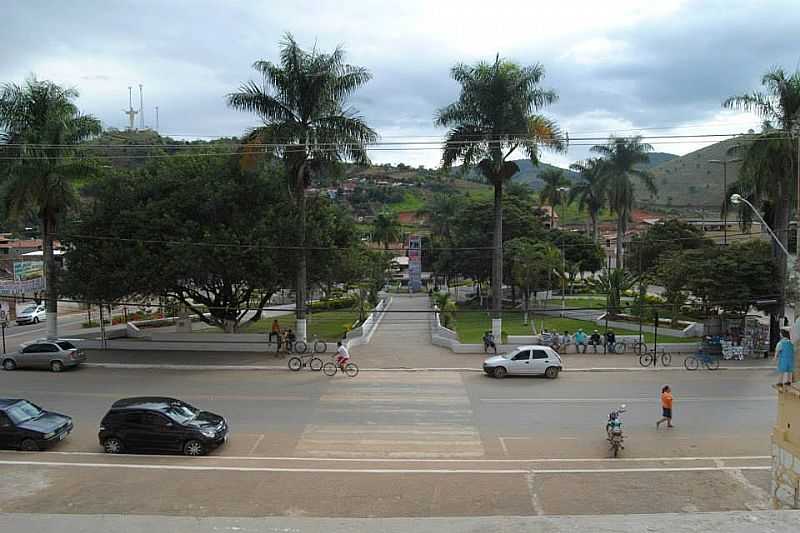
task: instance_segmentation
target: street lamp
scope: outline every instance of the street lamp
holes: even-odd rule
[[[747,200],[738,194],[734,193],[730,198],[731,203],[735,205],[742,203],[746,204],[755,214],[772,237],[774,241],[781,249],[785,253],[788,259],[790,255],[786,248],[777,237],[755,207]]]
[[[561,239],[562,268],[561,279],[562,277],[561,286],[561,298],[562,302],[561,318],[564,318],[565,312],[565,282],[566,268],[564,244],[564,239]],[[570,188],[566,187],[560,187],[557,189],[560,193],[559,198],[562,209],[562,215],[564,212],[564,198]]]
[[[721,164],[723,167],[723,199],[727,194],[727,165],[730,164],[741,162],[742,158],[734,158],[736,159],[718,160],[710,160],[707,162],[714,164]],[[727,244],[727,205],[723,205],[723,244]]]

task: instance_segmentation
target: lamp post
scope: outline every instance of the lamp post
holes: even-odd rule
[[[770,227],[763,218],[755,207],[747,200],[738,194],[732,194],[730,198],[731,204],[737,205],[743,203],[749,207],[761,222],[775,242],[786,255],[788,259],[790,255],[788,251],[778,238]]]
[[[564,240],[561,238],[562,271],[561,274],[562,281],[561,279],[561,318],[564,318],[565,312],[565,282],[566,268],[564,244]],[[562,215],[564,211],[564,198],[569,189],[568,187],[560,187],[557,189],[559,192],[559,204],[562,206]]]
[[[743,160],[739,158],[734,159],[720,160],[710,160],[707,162],[714,164],[721,164],[723,168],[723,197],[725,200],[727,193],[727,165],[740,162]],[[724,202],[723,209],[723,244],[727,245],[727,202]]]

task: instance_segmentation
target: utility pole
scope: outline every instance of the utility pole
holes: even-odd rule
[[[720,160],[710,160],[707,162],[714,164],[721,164],[723,169],[723,196],[724,200],[723,205],[723,244],[727,246],[727,213],[728,209],[727,184],[727,164],[737,163],[743,161],[739,157],[734,159]]]

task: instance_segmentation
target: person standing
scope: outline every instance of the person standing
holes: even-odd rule
[[[791,341],[789,331],[785,329],[781,329],[781,339],[776,347],[777,361],[778,365],[777,370],[779,373],[779,379],[778,386],[791,386],[793,379],[793,375],[795,368],[795,353],[794,346]]]
[[[673,397],[669,385],[665,385],[662,389],[661,394],[662,417],[656,424],[657,429],[659,428],[661,423],[666,422],[668,428],[674,427],[672,424],[672,415]]]
[[[268,342],[272,342],[273,336],[277,341],[280,337],[280,333],[281,331],[279,323],[277,319],[274,319],[268,337]]]

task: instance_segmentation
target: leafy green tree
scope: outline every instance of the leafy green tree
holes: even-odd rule
[[[539,87],[545,71],[540,64],[525,67],[503,59],[498,55],[493,63],[481,62],[471,66],[459,64],[452,68],[451,77],[461,85],[461,93],[457,101],[439,110],[435,119],[436,125],[450,128],[443,149],[442,165],[447,169],[458,160],[462,161],[465,170],[475,166],[494,188],[494,215],[492,265],[493,310],[498,319],[502,310],[503,244],[503,186],[520,168],[507,158],[518,149],[523,150],[533,163],[538,163],[540,147],[563,151],[566,142],[555,122],[539,114],[538,110],[556,101],[556,93]]]
[[[24,218],[30,211],[34,211],[41,227],[46,291],[47,335],[51,338],[58,337],[57,318],[57,307],[59,292],[59,275],[53,249],[53,239],[68,210],[77,204],[77,196],[72,181],[94,172],[94,166],[75,154],[75,145],[101,132],[101,121],[90,115],[82,115],[73,101],[80,95],[76,89],[65,89],[49,81],[40,81],[32,77],[22,85],[6,84],[0,88],[0,146],[4,145],[2,155],[16,159],[7,159],[0,167],[0,175],[6,178],[3,192],[6,211],[13,218]]]
[[[399,242],[402,238],[402,233],[400,223],[397,215],[389,212],[382,212],[377,215],[372,225],[372,238],[373,242],[381,243],[384,245],[384,249],[388,251],[390,243]]]
[[[583,234],[570,231],[556,230],[552,230],[544,233],[544,238],[550,242],[558,249],[564,251],[564,259],[568,265],[575,265],[580,273],[587,272],[595,272],[603,268],[605,255],[601,247]]]
[[[569,169],[579,173],[579,179],[572,187],[570,191],[570,203],[577,201],[579,210],[586,210],[590,218],[592,240],[598,243],[598,221],[601,210],[605,207],[607,194],[606,188],[607,184],[607,177],[604,167],[604,160],[596,158],[591,158],[584,161],[572,164]]]
[[[366,69],[344,63],[344,50],[339,46],[331,54],[319,52],[315,47],[310,52],[301,49],[290,33],[282,39],[279,65],[263,60],[255,62],[253,68],[264,77],[261,83],[249,81],[227,97],[228,105],[234,109],[255,113],[264,124],[253,129],[245,137],[245,156],[266,152],[281,157],[285,163],[289,187],[295,201],[298,232],[297,248],[296,315],[298,319],[305,319],[307,273],[306,232],[306,190],[313,174],[334,162],[342,160],[351,160],[361,164],[369,163],[365,146],[377,139],[376,134],[347,102],[348,97],[370,80],[371,76]]]
[[[625,138],[612,136],[606,145],[596,145],[590,150],[601,155],[605,159],[604,167],[607,178],[607,195],[610,208],[617,216],[616,268],[623,268],[623,256],[624,238],[629,217],[633,207],[635,186],[632,178],[638,179],[652,195],[657,191],[654,181],[654,177],[649,171],[641,169],[639,165],[649,162],[648,152],[652,151],[652,146],[642,142],[640,136]]]
[[[671,307],[671,327],[676,328],[678,325],[678,321],[681,307],[686,302],[688,295],[690,264],[680,249],[667,253],[657,265],[654,277],[658,284],[664,288],[664,297]]]
[[[648,228],[644,233],[634,236],[630,243],[626,268],[638,275],[644,275],[652,272],[658,267],[660,258],[681,250],[694,249],[713,246],[713,241],[705,237],[703,231],[697,227],[676,219],[660,221]]]
[[[527,324],[530,307],[529,303],[531,291],[541,288],[549,288],[547,282],[553,271],[559,271],[561,263],[561,252],[551,244],[543,242],[537,242],[527,238],[518,238],[506,242],[506,250],[511,259],[512,265],[511,270],[513,282],[523,290],[524,308],[524,323]]]
[[[292,236],[291,212],[293,204],[279,181],[285,179],[279,168],[267,167],[265,174],[241,170],[237,163],[223,156],[211,157],[185,155],[179,158],[153,161],[141,171],[115,173],[96,184],[94,200],[87,203],[66,235],[68,269],[65,273],[65,290],[67,294],[105,301],[137,296],[167,295],[187,307],[205,322],[232,332],[243,323],[259,320],[263,308],[277,289],[285,286],[293,269],[293,259],[287,251],[286,236]],[[346,245],[346,240],[334,236],[323,238],[319,233],[335,231],[343,225],[331,219],[332,210],[320,199],[314,210],[324,218],[310,235],[312,243]],[[355,239],[354,231],[346,238]]]
[[[550,228],[555,228],[555,219],[556,207],[562,205],[562,203],[568,203],[569,197],[567,189],[570,183],[566,178],[562,170],[551,168],[542,172],[539,176],[544,183],[544,188],[540,191],[539,196],[542,203],[546,203],[551,207],[550,216]]]
[[[456,302],[452,298],[448,290],[440,293],[436,293],[435,298],[435,303],[438,308],[442,326],[448,328],[452,325],[455,314],[457,310]]]

